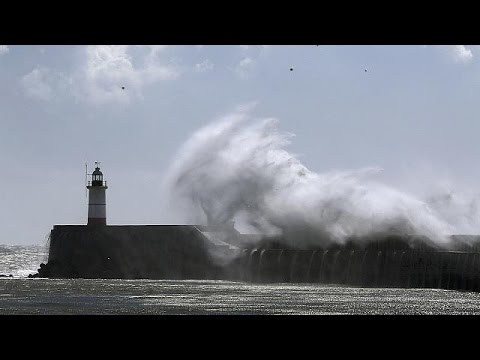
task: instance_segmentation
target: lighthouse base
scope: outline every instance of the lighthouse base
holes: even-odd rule
[[[94,226],[56,225],[51,232],[48,263],[39,269],[38,277],[65,278],[112,278],[133,279],[138,278],[161,279],[196,279],[215,278],[218,269],[210,260],[209,244],[194,226],[172,225],[165,225],[137,226],[133,225],[121,226]]]

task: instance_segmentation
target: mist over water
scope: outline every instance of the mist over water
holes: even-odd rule
[[[349,171],[313,172],[301,163],[295,155],[286,150],[294,135],[280,130],[278,120],[273,118],[256,118],[251,115],[253,106],[244,106],[200,129],[189,138],[176,156],[166,178],[167,193],[170,197],[170,204],[177,207],[184,216],[184,222],[215,225],[226,224],[233,220],[240,231],[284,236],[288,241],[295,242],[300,234],[309,234],[308,239],[313,242],[344,242],[350,237],[364,237],[380,233],[398,233],[424,236],[439,245],[447,245],[451,234],[478,234],[480,229],[478,220],[480,213],[477,199],[464,197],[451,191],[432,194],[422,199],[410,193],[381,182],[374,178],[383,170],[377,167],[363,168]]]

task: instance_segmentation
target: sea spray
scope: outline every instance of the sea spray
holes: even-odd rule
[[[334,171],[322,173],[315,173],[302,164],[297,157],[286,149],[294,135],[280,130],[276,118],[256,118],[251,115],[252,107],[239,107],[234,112],[211,123],[194,133],[180,149],[167,175],[165,184],[172,204],[182,209],[183,221],[213,225],[222,225],[234,220],[240,230],[268,235],[280,235],[293,246],[302,239],[302,234],[309,234],[308,241],[322,246],[329,242],[343,243],[350,238],[368,239],[369,235],[381,233],[396,233],[422,236],[440,246],[445,245],[450,241],[448,235],[456,233],[455,224],[441,216],[450,216],[444,205],[438,208],[439,201],[423,201],[412,195],[377,181],[373,178],[383,169],[371,167],[350,171]]]

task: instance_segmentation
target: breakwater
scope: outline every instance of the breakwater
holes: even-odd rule
[[[212,228],[190,225],[134,225],[112,226],[55,225],[50,235],[48,264],[41,264],[38,273],[33,277],[74,278],[170,279],[174,280],[191,279],[213,279],[255,282],[277,282],[341,284],[363,287],[436,288],[472,291],[480,291],[480,236],[454,236],[449,248],[440,248],[426,239],[407,236],[380,236],[375,239],[354,239],[344,244],[333,244],[320,248],[304,242],[302,248],[293,248],[278,239],[265,239],[242,248],[242,235],[237,232],[231,232],[230,236],[223,234],[223,241],[211,240],[219,237]]]

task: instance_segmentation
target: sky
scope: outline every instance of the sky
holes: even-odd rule
[[[320,173],[333,170],[356,169],[373,166],[383,168],[379,178],[389,184],[418,193],[437,188],[466,192],[477,196],[480,176],[479,158],[480,110],[480,47],[464,45],[429,46],[425,45],[361,46],[274,45],[76,46],[72,45],[32,46],[0,45],[0,169],[0,244],[43,244],[54,224],[87,224],[87,204],[85,185],[85,161],[89,163],[89,173],[97,160],[109,185],[107,192],[107,224],[173,224],[178,220],[165,204],[165,194],[162,182],[183,143],[200,128],[229,113],[242,104],[256,104],[252,112],[255,116],[277,118],[281,130],[295,134],[289,147],[307,168]]]

